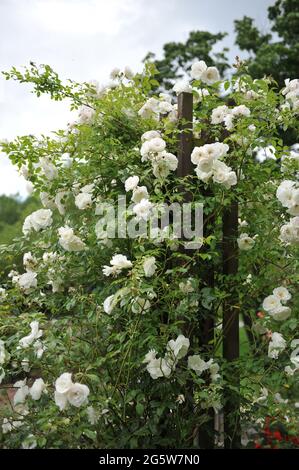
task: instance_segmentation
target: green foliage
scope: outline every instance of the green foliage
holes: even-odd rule
[[[271,24],[271,30],[275,35],[268,33],[265,34],[257,29],[252,18],[246,16],[241,20],[235,20],[236,42],[240,49],[253,53],[248,61],[249,72],[253,77],[260,78],[266,75],[271,76],[282,86],[285,79],[289,78],[292,79],[297,78],[299,67],[299,0],[277,0],[274,5],[269,7],[268,12],[268,17]]]
[[[144,60],[153,62],[159,74],[158,78],[161,91],[164,89],[171,89],[174,83],[174,80],[183,77],[185,72],[189,70],[193,61],[197,59],[204,60],[209,65],[215,65],[222,73],[228,66],[226,54],[227,48],[220,52],[213,52],[214,45],[225,37],[226,33],[213,34],[206,31],[191,31],[185,43],[175,42],[166,43],[163,47],[163,58],[160,60],[155,58],[155,54],[149,52]]]
[[[40,204],[35,197],[30,197],[23,201],[19,196],[10,197],[3,195],[0,198],[0,251],[1,255],[0,260],[0,284],[6,282],[7,276],[10,270],[14,267],[20,268],[22,260],[21,255],[19,255],[15,252],[11,251],[6,253],[3,252],[4,246],[12,244],[14,240],[22,236],[22,225],[25,217],[40,207]]]

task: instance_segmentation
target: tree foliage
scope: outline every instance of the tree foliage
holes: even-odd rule
[[[261,78],[265,75],[270,75],[282,86],[285,79],[289,78],[293,79],[297,77],[299,68],[299,0],[277,0],[274,5],[268,8],[268,16],[273,34],[269,33],[264,33],[255,26],[253,19],[246,16],[240,20],[235,20],[236,43],[242,51],[248,51],[251,55],[248,61],[249,70],[252,75],[257,78]]]
[[[227,50],[226,48],[219,52],[214,52],[213,49],[216,43],[222,40],[226,35],[226,33],[213,34],[207,31],[191,31],[186,42],[174,42],[166,43],[163,47],[163,58],[158,60],[152,52],[148,53],[144,60],[153,62],[158,72],[158,77],[161,89],[168,89],[172,88],[175,79],[184,77],[186,72],[190,70],[192,62],[199,58],[211,65],[215,65],[222,73],[228,66],[226,54]]]

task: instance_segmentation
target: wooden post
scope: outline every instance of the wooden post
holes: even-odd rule
[[[240,419],[239,412],[239,395],[238,391],[240,383],[239,373],[234,363],[239,357],[239,315],[237,289],[235,277],[238,271],[238,247],[237,243],[238,229],[238,202],[234,201],[223,213],[223,270],[229,289],[229,297],[224,301],[223,308],[223,356],[228,363],[226,373],[224,377],[228,385],[224,390],[224,398],[225,402],[224,409],[224,418],[225,448],[239,448],[241,444]],[[228,387],[233,386],[235,391]]]
[[[182,177],[193,174],[194,170],[191,160],[191,155],[193,148],[193,136],[192,132],[193,112],[193,97],[191,93],[181,93],[178,97],[178,109],[179,129],[180,131],[178,143],[178,163],[177,176]],[[198,433],[198,443],[200,448],[214,448],[214,411],[210,410],[210,420],[202,425]],[[209,341],[213,338],[214,332],[214,321],[210,315],[208,319],[204,314],[199,319],[199,337],[197,338],[200,346],[207,350]],[[208,267],[204,277],[205,286],[213,287],[214,283],[214,270]],[[192,200],[192,196],[182,185],[180,189],[183,195],[183,201],[188,202]],[[193,385],[191,382],[189,394],[191,399],[193,391]],[[204,237],[208,236],[208,230],[206,226],[204,229]],[[191,401],[190,412],[192,412],[193,403]]]
[[[198,322],[199,326],[199,344],[205,353],[210,353],[213,347],[211,342],[214,338],[215,318],[214,310],[205,309],[200,303],[198,315],[199,314]],[[213,408],[208,408],[209,420],[201,426],[199,433],[199,447],[203,449],[212,449],[215,445],[215,413]],[[210,260],[206,265],[202,280],[205,287],[213,289],[215,281],[215,268],[213,260]],[[203,235],[206,238],[213,234],[215,229],[215,218],[213,214],[205,224],[204,220]],[[202,194],[206,197],[211,197],[213,194],[210,188],[202,190]],[[203,252],[208,250],[208,248],[203,247]]]
[[[177,175],[180,177],[184,177],[192,173],[191,155],[193,148],[193,136],[192,132],[193,122],[193,95],[190,93],[186,93],[184,92],[178,95],[178,111],[179,127],[180,131],[178,143],[178,162]]]

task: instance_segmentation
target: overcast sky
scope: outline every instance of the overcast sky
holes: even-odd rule
[[[78,81],[98,80],[101,84],[108,80],[110,71],[115,67],[122,68],[127,65],[135,71],[142,69],[141,61],[149,50],[160,56],[164,42],[186,40],[191,30],[207,30],[214,33],[227,31],[229,35],[222,44],[231,48],[230,57],[232,61],[238,51],[234,45],[233,30],[233,20],[247,15],[256,19],[256,24],[264,31],[268,31],[267,8],[275,0],[0,0],[0,70],[7,70],[14,66],[28,65],[30,61],[49,64],[64,78],[71,78]],[[58,128],[63,128],[72,118],[65,103],[52,102],[47,96],[36,98],[30,91],[30,87],[7,81],[0,77],[0,139],[13,139],[16,135],[47,133]],[[0,155],[0,194],[13,194],[19,192],[22,196],[26,196],[26,185],[4,155]]]

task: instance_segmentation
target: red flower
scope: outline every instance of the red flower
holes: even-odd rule
[[[273,434],[273,438],[279,441],[281,441],[283,439],[281,434],[280,431],[274,431]]]

